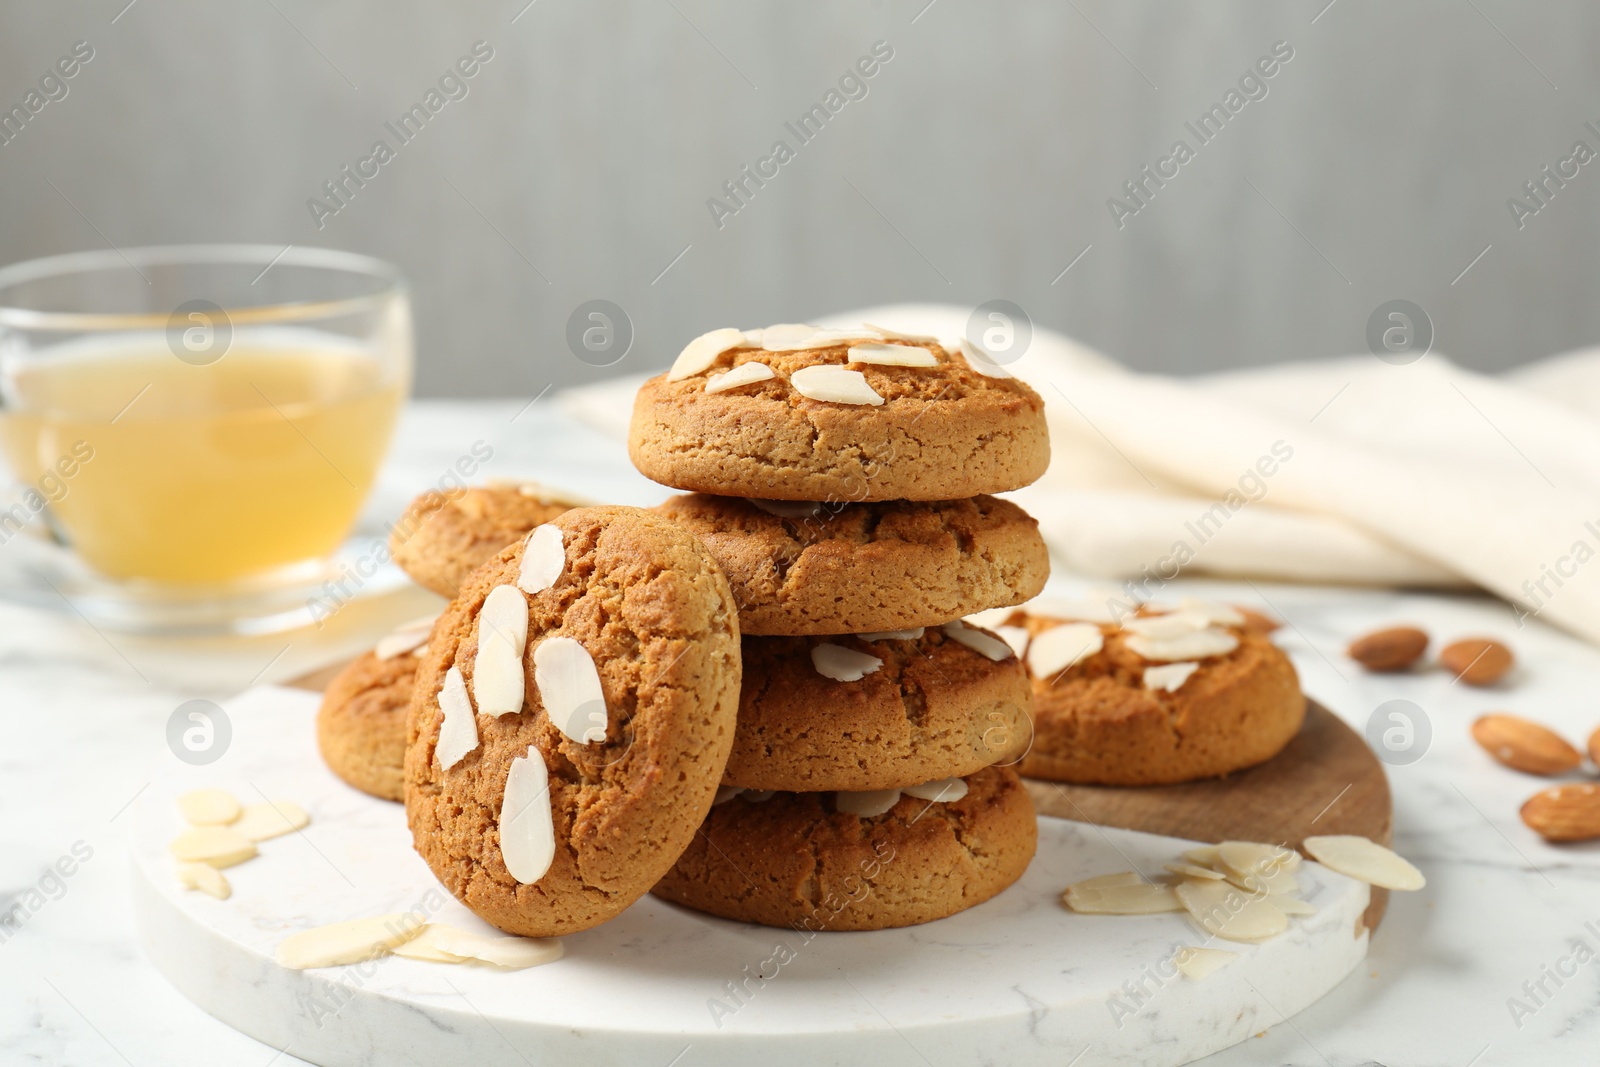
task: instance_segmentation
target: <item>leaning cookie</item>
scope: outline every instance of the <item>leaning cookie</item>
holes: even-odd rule
[[[735,794],[713,807],[700,832],[669,873],[651,891],[657,897],[724,918],[802,930],[876,930],[928,922],[970,908],[998,894],[1020,878],[1036,851],[1037,820],[1033,805],[1014,770],[991,767],[963,779],[931,784],[915,793],[859,794],[809,793]]]
[[[997,637],[958,622],[945,627],[853,636],[813,637],[746,637],[743,642],[744,681],[736,735],[722,783],[757,790],[827,791],[895,788],[938,779],[966,776],[992,764],[1014,761],[1026,750],[1031,734],[1028,710],[1032,698],[1026,672],[1008,645]]]
[[[1034,742],[1020,769],[1027,776],[1081,784],[1128,785],[1169,784],[1222,775],[1258,764],[1276,755],[1300,729],[1306,709],[1295,669],[1287,656],[1233,607],[1190,602],[1177,611],[1129,618],[1124,625],[1068,620],[1022,611],[1012,620],[1026,628],[1026,662],[1033,680]]]
[[[551,495],[537,485],[529,484],[495,484],[446,492],[427,491],[413,501],[390,532],[389,545],[392,558],[416,583],[444,597],[455,597],[466,577],[506,546],[579,503]]]
[[[1015,605],[1037,595],[1049,574],[1048,552],[1034,520],[1013,503],[986,496],[950,501],[843,504],[776,502],[694,494],[672,498],[657,509],[692,531],[718,559],[739,601],[741,631],[758,635],[829,634],[900,629],[937,624],[997,605]]]
[[[503,551],[474,573],[434,628],[411,702],[406,759],[406,809],[415,847],[442,883],[477,915],[508,933],[539,937],[584,930],[613,916],[651,888],[688,844],[713,800],[734,734],[740,678],[739,635],[732,593],[710,554],[682,528],[651,512],[619,506],[570,510]]]
[[[637,395],[629,433],[629,453],[639,471],[660,483],[691,491],[762,499],[843,501],[948,500],[1021,488],[1039,477],[1048,463],[1049,447],[1042,400],[1034,390],[988,360],[949,349],[934,339],[891,335],[869,328],[841,332],[785,324],[760,331],[716,330],[692,341],[669,372],[646,381]]]
[[[406,743],[406,716],[417,673],[432,622],[430,618],[400,629],[351,663],[327,685],[317,718],[317,740],[324,762],[341,779],[358,790],[384,800],[403,800],[403,768]]]

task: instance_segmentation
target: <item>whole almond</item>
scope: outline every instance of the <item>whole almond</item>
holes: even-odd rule
[[[1467,638],[1453,642],[1442,649],[1439,656],[1440,663],[1460,680],[1472,686],[1486,686],[1494,684],[1508,673],[1514,664],[1514,658],[1508,647],[1494,640],[1485,638]]]
[[[1281,621],[1267,614],[1242,605],[1234,605],[1236,609],[1244,619],[1243,629],[1248,633],[1264,634],[1271,633],[1283,625]]]
[[[1600,786],[1591,784],[1553,786],[1534,795],[1521,807],[1521,816],[1525,824],[1550,842],[1580,841],[1600,837]]]
[[[1473,723],[1471,730],[1473,738],[1498,762],[1525,773],[1547,776],[1561,774],[1576,768],[1581,761],[1580,753],[1556,733],[1536,723],[1508,714],[1490,714],[1481,717]]]
[[[1422,656],[1429,643],[1428,634],[1415,627],[1402,626],[1379,630],[1358,638],[1349,645],[1347,654],[1371,672],[1394,672],[1408,669]]]

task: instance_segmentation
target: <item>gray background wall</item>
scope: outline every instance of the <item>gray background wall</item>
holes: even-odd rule
[[[1507,0],[1245,2],[886,0],[786,4],[664,0],[400,4],[361,0],[157,0],[33,3],[0,6],[0,100],[8,109],[76,40],[90,41],[96,57],[0,154],[0,260],[113,244],[237,240],[345,247],[397,260],[415,282],[422,395],[513,395],[664,364],[687,338],[711,326],[798,320],[877,300],[1008,300],[1138,367],[1181,372],[1359,351],[1368,314],[1385,299],[1410,298],[1431,314],[1439,348],[1473,367],[1499,368],[1600,338],[1600,301],[1594,300],[1600,162],[1586,167],[1519,231],[1504,201],[1581,138],[1600,151],[1600,94],[1600,7],[1577,0],[1526,5]],[[344,163],[353,164],[448,67],[480,38],[495,49],[463,100],[452,102],[320,231],[305,204]],[[743,163],[754,163],[795,119],[881,38],[895,58],[720,231],[704,204]],[[1291,43],[1295,58],[1121,230],[1105,201],[1181,136],[1278,39]],[[564,324],[576,304],[600,296],[624,306],[636,326],[634,351],[614,370],[593,369],[567,352]]]

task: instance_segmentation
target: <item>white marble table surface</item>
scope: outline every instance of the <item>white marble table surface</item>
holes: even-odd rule
[[[1265,605],[1291,622],[1281,642],[1293,655],[1307,691],[1360,730],[1380,703],[1401,697],[1422,708],[1434,735],[1422,759],[1389,769],[1395,799],[1396,847],[1424,869],[1430,884],[1419,894],[1395,895],[1366,965],[1314,1007],[1254,1039],[1205,1061],[1208,1065],[1289,1064],[1322,1067],[1594,1063],[1600,1029],[1600,845],[1546,846],[1520,823],[1516,810],[1543,782],[1493,765],[1468,737],[1470,720],[1486,710],[1512,710],[1552,725],[1578,744],[1600,721],[1592,684],[1600,674],[1600,650],[1533,622],[1521,629],[1505,605],[1487,598],[1179,580],[1164,593],[1187,591]],[[167,718],[184,699],[228,695],[256,681],[280,681],[366,645],[389,624],[426,610],[426,594],[411,593],[357,602],[316,630],[252,639],[157,642],[95,632],[71,617],[0,605],[0,912],[22,899],[35,905],[19,927],[0,926],[0,1063],[182,1065],[298,1063],[199,1012],[159,976],[137,948],[130,920],[124,812],[133,799],[176,764],[166,742]],[[375,529],[481,439],[495,454],[478,476],[532,477],[597,498],[648,505],[664,493],[630,471],[622,446],[569,421],[545,403],[415,404],[364,521]],[[1494,690],[1471,690],[1437,671],[1399,677],[1365,675],[1340,652],[1352,634],[1399,620],[1416,622],[1440,637],[1484,632],[1510,641],[1522,660],[1516,675]],[[70,876],[46,873],[77,850]]]

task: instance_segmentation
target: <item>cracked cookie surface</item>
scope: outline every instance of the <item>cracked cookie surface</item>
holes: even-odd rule
[[[413,651],[382,660],[370,651],[355,659],[328,684],[317,717],[317,740],[324,761],[337,776],[358,790],[382,799],[400,801],[403,795],[403,767],[406,744],[406,716],[420,661]]]
[[[475,913],[500,929],[524,936],[551,936],[585,929],[614,916],[653,885],[689,843],[712,802],[733,736],[740,677],[739,635],[732,593],[711,555],[682,528],[649,511],[619,506],[570,510],[551,521],[562,533],[564,564],[553,586],[527,596],[529,623],[522,664],[525,683],[522,709],[500,717],[476,712],[477,745],[447,770],[435,758],[442,718],[438,696],[448,669],[458,668],[477,707],[474,679],[479,613],[492,589],[517,584],[526,542],[513,543],[468,578],[463,590],[435,625],[410,704],[406,761],[406,810],[415,846],[442,883]],[[605,740],[579,744],[556,728],[542,702],[533,664],[539,643],[558,636],[578,641],[593,659],[608,712]],[[510,764],[536,746],[547,768],[554,855],[545,873],[532,883],[520,883],[508,870],[500,848],[500,824]]]
[[[446,598],[455,598],[467,576],[510,544],[576,505],[517,485],[489,485],[451,492],[429,491],[413,500],[391,531],[388,544],[392,558],[415,582]]]
[[[1023,602],[1039,593],[1049,573],[1048,553],[1035,520],[1013,503],[986,496],[951,501],[818,504],[811,508],[783,506],[778,513],[743,498],[691,494],[670,499],[656,509],[692,531],[721,563],[739,604],[742,633],[760,635],[829,634],[891,630],[939,624],[979,610]]]

